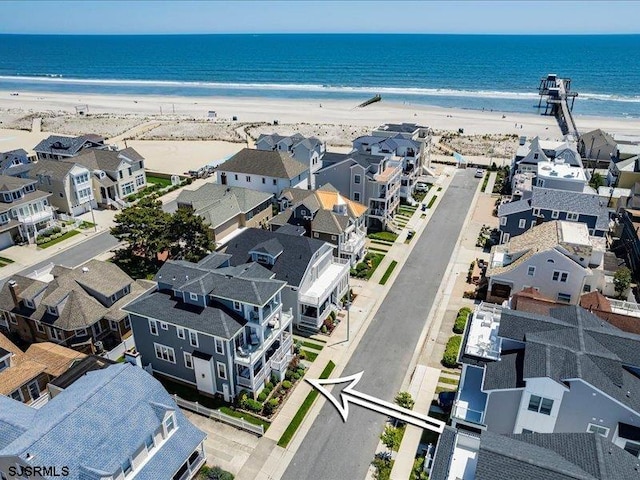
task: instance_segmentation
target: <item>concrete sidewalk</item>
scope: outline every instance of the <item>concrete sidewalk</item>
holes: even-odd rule
[[[347,322],[343,319],[336,328],[324,348],[305,374],[305,378],[318,378],[330,359],[336,366],[331,377],[338,377],[354,351],[381,303],[393,284],[395,277],[402,267],[433,214],[437,205],[450,183],[455,172],[454,167],[446,167],[437,184],[431,189],[423,202],[428,203],[435,194],[438,198],[431,208],[423,212],[418,208],[369,281],[352,281],[355,299],[350,310],[349,333],[350,342],[346,342],[347,334]],[[237,480],[269,480],[281,477],[301,443],[323,405],[324,401],[315,402],[286,449],[276,446],[278,441],[310,391],[312,386],[305,382],[300,382],[291,394],[254,452],[237,475]],[[393,260],[399,262],[385,286],[378,283]],[[414,239],[408,244],[404,243],[407,233],[411,229],[416,232]]]

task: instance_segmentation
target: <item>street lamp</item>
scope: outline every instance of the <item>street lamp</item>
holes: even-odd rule
[[[345,305],[347,312],[347,335],[346,342],[349,342],[350,336],[350,317],[351,295],[351,291],[350,286],[348,281],[347,283],[347,300],[345,304]]]

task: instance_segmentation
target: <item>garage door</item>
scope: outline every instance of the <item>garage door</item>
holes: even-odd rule
[[[1,234],[0,235],[0,250],[1,250],[13,245],[13,241],[12,239],[11,232],[5,232]]]

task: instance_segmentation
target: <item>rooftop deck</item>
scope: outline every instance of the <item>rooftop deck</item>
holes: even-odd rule
[[[463,374],[454,405],[452,411],[452,417],[479,425],[483,425],[487,399],[487,394],[481,391],[484,372],[483,368],[466,365]]]
[[[498,360],[500,353],[500,340],[497,334],[499,329],[502,307],[493,304],[489,304],[482,302],[476,309],[471,318],[469,325],[465,350],[464,354],[485,359]]]

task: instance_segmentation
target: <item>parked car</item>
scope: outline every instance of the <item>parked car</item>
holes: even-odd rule
[[[456,392],[454,391],[443,391],[438,394],[438,406],[446,413],[450,413],[452,408],[455,400]]]
[[[475,173],[475,178],[482,178],[484,175],[484,170],[482,169],[477,169]]]
[[[429,185],[423,182],[417,182],[416,185],[415,190],[418,192],[427,192],[429,189]]]

